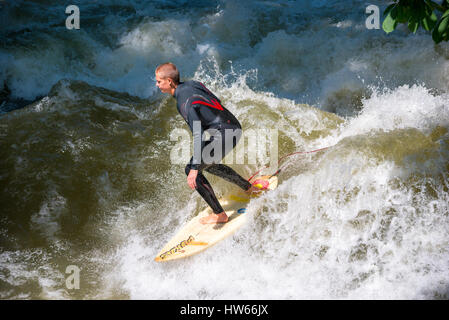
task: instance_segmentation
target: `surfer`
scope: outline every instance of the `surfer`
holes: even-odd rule
[[[202,224],[224,223],[228,221],[228,217],[219,202],[210,184],[203,174],[203,170],[222,178],[237,185],[248,193],[256,192],[260,189],[253,186],[230,167],[219,163],[236,145],[241,136],[241,126],[239,122],[231,112],[222,106],[220,100],[200,82],[191,80],[180,83],[179,71],[173,63],[165,63],[158,66],[155,71],[156,79],[156,84],[162,93],[170,93],[177,101],[177,109],[192,130],[194,154],[185,168],[188,186],[197,191],[213,210],[213,213],[199,220]],[[207,130],[212,134],[209,140],[203,142],[202,135]]]

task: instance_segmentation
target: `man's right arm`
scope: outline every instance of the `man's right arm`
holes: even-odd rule
[[[192,131],[193,139],[193,158],[192,165],[191,169],[198,170],[199,165],[201,164],[202,144],[202,140],[203,130],[198,112],[195,107],[191,105],[189,109],[188,116],[188,123]]]

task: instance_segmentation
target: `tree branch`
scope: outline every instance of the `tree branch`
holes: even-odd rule
[[[435,1],[427,0],[426,1],[426,3],[432,7],[432,8],[444,13],[447,9],[446,5],[447,6],[448,5],[447,0],[443,1],[441,6],[440,4],[433,2]]]

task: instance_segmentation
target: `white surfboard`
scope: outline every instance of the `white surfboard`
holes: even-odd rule
[[[228,222],[217,224],[201,224],[199,220],[213,212],[209,207],[201,212],[187,223],[160,251],[156,256],[155,261],[162,262],[188,257],[203,251],[232,234],[242,226],[246,222],[247,218],[245,212],[248,204],[250,200],[249,196],[242,194],[232,194],[219,200],[224,210],[229,218]],[[268,181],[267,190],[272,190],[276,188],[278,182],[277,177],[261,176],[263,177],[257,177],[254,181],[258,179]]]

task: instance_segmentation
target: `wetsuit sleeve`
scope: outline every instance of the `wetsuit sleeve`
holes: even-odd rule
[[[201,120],[199,116],[198,111],[195,106],[192,105],[189,109],[188,117],[188,123],[192,131],[193,137],[193,159],[191,169],[197,170],[201,163],[201,157],[203,144],[202,143],[203,128],[201,122]]]

